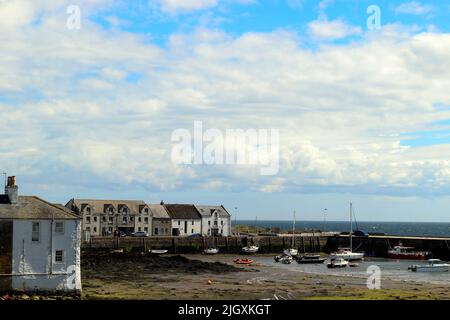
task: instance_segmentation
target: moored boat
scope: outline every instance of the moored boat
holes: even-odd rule
[[[354,252],[348,249],[340,249],[336,252],[334,252],[330,254],[330,259],[335,259],[342,258],[342,259],[350,261],[361,260],[364,258],[364,253]]]
[[[302,264],[311,264],[318,263],[316,264],[322,263],[326,260],[325,258],[321,258],[321,256],[319,255],[303,255],[297,259],[297,263]]]
[[[164,254],[168,252],[168,250],[150,250],[148,251],[152,254]]]
[[[343,268],[348,266],[349,264],[350,263],[342,258],[335,258],[337,259],[332,259],[327,265],[328,268]]]
[[[254,253],[258,252],[259,248],[258,246],[252,245],[251,246],[247,246],[242,248],[242,251],[245,253]]]
[[[403,246],[400,242],[399,245],[388,251],[388,257],[394,259],[398,259],[419,260],[426,260],[432,258],[432,253],[428,251],[416,251],[415,252],[414,247],[409,247]]]
[[[292,256],[287,256],[289,255],[282,257],[279,259],[279,263],[280,262],[284,264],[291,264],[292,260],[293,260]]]
[[[208,248],[204,250],[205,255],[206,254],[211,254],[209,255],[216,254],[219,252],[219,249],[215,248]]]
[[[416,272],[448,272],[449,270],[450,265],[441,261],[440,259],[428,259],[428,264],[420,265],[412,265],[408,267],[408,271],[409,270]]]
[[[236,264],[240,264],[249,265],[253,263],[254,261],[251,259],[236,259],[232,261]]]

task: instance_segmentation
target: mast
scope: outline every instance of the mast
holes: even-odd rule
[[[350,232],[349,236],[350,240],[350,252],[352,252],[352,204],[350,201]]]
[[[295,211],[294,209],[293,218],[293,229],[292,244],[292,248],[294,248],[295,242]]]

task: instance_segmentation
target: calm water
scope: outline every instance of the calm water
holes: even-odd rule
[[[425,236],[450,237],[450,223],[426,223],[404,222],[353,222],[353,230],[359,229],[371,233],[384,233],[389,235],[410,236]],[[349,230],[349,222],[337,221],[329,221],[325,223],[322,221],[296,221],[296,230],[300,231],[313,229],[315,230],[344,232]],[[237,224],[244,225],[257,226],[261,228],[279,228],[282,230],[292,230],[292,221],[248,220],[237,220]],[[233,219],[232,224],[234,225],[235,221]]]
[[[265,265],[275,265],[280,268],[285,268],[290,270],[315,274],[339,275],[346,276],[361,277],[364,284],[368,276],[367,272],[367,268],[372,265],[375,265],[379,267],[381,271],[381,282],[383,278],[388,279],[423,282],[439,284],[450,281],[450,272],[445,272],[428,273],[424,272],[412,272],[408,270],[408,266],[414,264],[426,264],[426,262],[422,261],[397,260],[377,258],[367,258],[363,261],[358,261],[359,267],[353,267],[330,269],[327,268],[326,263],[322,264],[299,264],[295,261],[290,264],[275,263],[273,257],[263,256],[254,256],[256,261]]]

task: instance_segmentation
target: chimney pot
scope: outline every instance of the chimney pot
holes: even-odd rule
[[[11,203],[14,204],[18,202],[18,187],[16,184],[16,177],[14,176],[10,176],[7,180],[7,185],[5,188],[5,192],[8,196]]]

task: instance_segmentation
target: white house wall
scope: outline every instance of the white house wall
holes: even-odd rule
[[[35,290],[51,290],[74,291],[81,291],[80,250],[81,238],[81,221],[73,220],[64,220],[64,234],[58,234],[54,232],[55,225],[53,222],[53,241],[51,235],[52,229],[50,220],[14,220],[13,229],[13,271],[12,288],[15,290],[22,290],[26,291]],[[38,242],[32,242],[32,222],[40,222],[40,238]],[[63,263],[55,263],[53,258],[55,250],[64,250]],[[53,246],[53,256],[51,252]]]
[[[180,234],[181,236],[185,235],[189,235],[199,233],[201,233],[201,220],[199,219],[191,220],[193,219],[173,219],[172,222],[172,229],[176,229],[176,228],[180,230]],[[187,230],[184,230],[185,225],[185,221],[187,221]],[[194,224],[192,224],[192,221],[194,221]],[[177,223],[180,222],[180,224]]]

